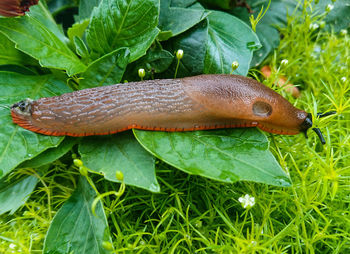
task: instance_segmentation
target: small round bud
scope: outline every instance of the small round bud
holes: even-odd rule
[[[79,167],[83,166],[83,162],[79,159],[74,159],[73,162],[75,166]]]
[[[348,31],[346,29],[342,29],[340,32],[340,35],[345,36],[347,35]]]
[[[112,243],[107,241],[103,241],[102,243],[102,247],[107,250],[111,250],[110,251],[114,250],[113,247]]]
[[[232,71],[236,70],[239,66],[239,65],[238,61],[233,61],[231,67],[232,67]]]
[[[319,25],[315,23],[311,23],[309,27],[309,29],[313,31],[314,30],[318,29],[319,27]]]
[[[82,176],[87,176],[88,175],[88,171],[87,167],[83,166],[81,166],[80,168],[79,166],[79,171]]]
[[[121,171],[117,170],[116,173],[116,179],[120,181],[123,181],[124,177],[123,173]]]
[[[145,77],[145,70],[141,68],[138,70],[138,75],[141,79]]]
[[[180,60],[184,57],[183,56],[184,53],[182,49],[178,49],[176,53],[176,57],[179,61]]]
[[[333,4],[329,4],[327,5],[325,10],[327,11],[325,12],[329,12],[333,10],[334,6]]]
[[[289,61],[287,59],[283,59],[281,62],[281,65],[285,66],[288,65]]]
[[[321,29],[325,27],[326,23],[325,21],[321,21],[319,25],[319,26]]]
[[[77,154],[73,153],[72,155],[72,159],[76,159],[77,158]]]
[[[344,84],[347,80],[347,78],[346,77],[342,77],[341,80]]]

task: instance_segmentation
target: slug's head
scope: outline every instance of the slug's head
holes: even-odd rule
[[[30,116],[32,112],[32,108],[33,100],[32,100],[28,98],[12,105],[11,110],[13,112],[19,115],[28,116]]]
[[[300,131],[304,133],[306,138],[308,137],[307,134],[307,130],[312,127],[313,123],[312,122],[312,117],[311,113],[308,113],[307,116],[302,124],[300,128]],[[326,143],[321,131],[320,130],[319,128],[312,128],[312,129],[318,136],[322,144],[324,144]],[[325,113],[318,113],[317,116],[321,118],[324,117],[337,113],[333,111]]]
[[[31,121],[33,109],[33,100],[32,100],[28,98],[12,105],[11,108],[11,113],[13,122],[24,128],[27,128],[25,127],[29,126],[29,122]]]

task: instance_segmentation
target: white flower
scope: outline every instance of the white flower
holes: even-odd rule
[[[342,36],[346,36],[347,34],[347,30],[346,29],[342,29],[340,32],[340,33]]]
[[[326,12],[330,12],[334,7],[334,5],[330,4],[329,3],[326,7]]]
[[[15,249],[16,247],[16,245],[12,243],[9,245],[10,250],[11,249]]]
[[[288,64],[290,62],[286,59],[284,59],[281,61],[281,65],[285,65],[284,66]]]
[[[254,206],[255,204],[255,197],[252,197],[248,194],[244,195],[246,196],[240,197],[239,197],[238,201],[242,204],[243,208],[248,208],[248,209]]]
[[[342,77],[341,80],[344,84],[345,83],[347,79],[346,77]]]
[[[315,30],[319,28],[319,25],[315,23],[311,23],[309,27],[311,31],[312,30]]]

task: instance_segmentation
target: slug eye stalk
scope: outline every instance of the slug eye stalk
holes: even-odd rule
[[[307,130],[312,127],[313,123],[312,122],[312,117],[311,113],[309,113],[306,118],[301,127],[301,131],[304,132],[305,138],[308,138],[307,134]],[[312,130],[316,133],[320,140],[323,145],[326,143],[326,142],[320,129],[318,128],[312,128]],[[334,111],[329,111],[331,112],[321,113],[317,113],[317,117],[321,118],[324,117],[335,114],[337,113]]]

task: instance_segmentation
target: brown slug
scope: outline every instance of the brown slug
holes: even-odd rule
[[[133,128],[146,130],[167,131],[187,131],[242,127],[257,127],[265,131],[277,134],[292,135],[307,131],[312,125],[312,116],[304,111],[296,108],[279,94],[253,79],[236,75],[200,75],[198,76],[174,79],[151,80],[112,85],[82,90],[53,97],[35,100],[27,99],[13,105],[11,111],[13,122],[24,128],[41,134],[59,136],[63,135],[74,136],[105,135],[123,131]],[[325,143],[323,136],[318,128],[313,128],[323,143]],[[332,114],[332,112],[320,116]]]

